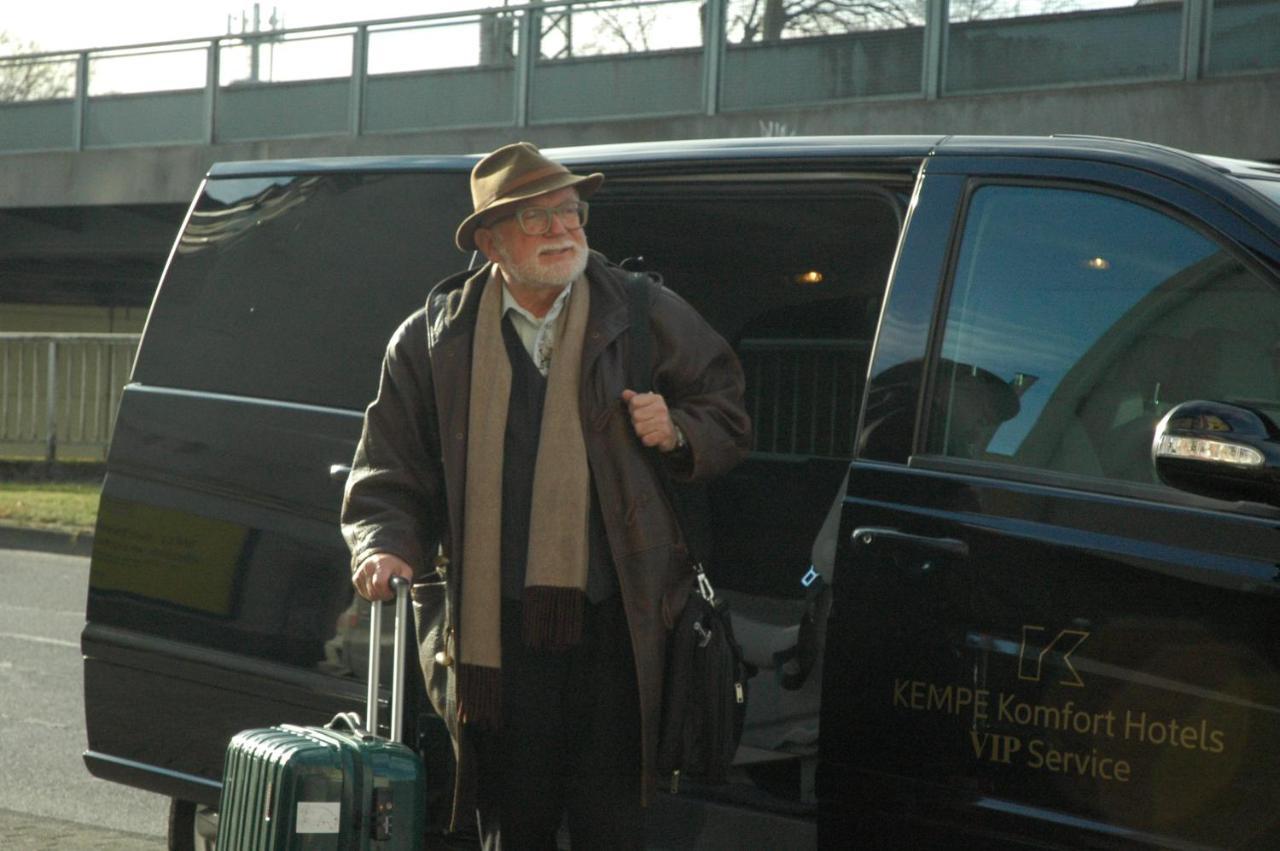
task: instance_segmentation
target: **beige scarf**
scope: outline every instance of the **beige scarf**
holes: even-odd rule
[[[583,343],[589,304],[589,288],[585,277],[576,281],[556,325],[556,347],[549,373],[534,474],[523,610],[523,639],[528,646],[560,649],[577,643],[581,635],[588,562],[589,472],[578,404]],[[502,280],[495,270],[484,284],[473,340],[467,454],[458,678],[460,722],[492,727],[501,725],[501,522],[504,442],[512,375],[502,331]]]

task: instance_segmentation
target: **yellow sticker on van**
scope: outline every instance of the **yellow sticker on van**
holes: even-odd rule
[[[125,592],[214,614],[230,616],[237,570],[249,530],[244,526],[173,509],[103,497],[99,511],[90,584],[94,590]]]

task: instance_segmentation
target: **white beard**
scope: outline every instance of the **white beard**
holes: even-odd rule
[[[551,266],[545,266],[539,263],[536,256],[523,263],[514,263],[501,237],[494,240],[494,251],[498,258],[498,263],[507,279],[517,285],[532,289],[560,289],[575,281],[584,273],[588,260],[588,253],[585,247],[567,238],[560,243],[539,247],[539,255],[565,248],[572,248],[573,252]]]

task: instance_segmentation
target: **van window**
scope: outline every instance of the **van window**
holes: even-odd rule
[[[433,283],[466,267],[467,259],[453,244],[454,229],[469,210],[466,174],[352,175],[209,179],[190,217],[156,297],[133,378],[144,384],[361,410],[375,395],[380,362],[387,341],[400,322],[422,304]]]
[[[1280,398],[1280,291],[1221,245],[1171,216],[1129,200],[1100,193],[1047,187],[989,186],[977,190],[969,207],[948,308],[940,361],[934,377],[927,452],[1138,483],[1157,483],[1149,451],[1156,423],[1175,404],[1190,399],[1208,399],[1274,408]]]

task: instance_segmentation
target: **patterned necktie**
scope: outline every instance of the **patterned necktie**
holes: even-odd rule
[[[536,354],[534,360],[539,371],[545,377],[549,372],[554,344],[554,322],[546,322],[535,341]]]

